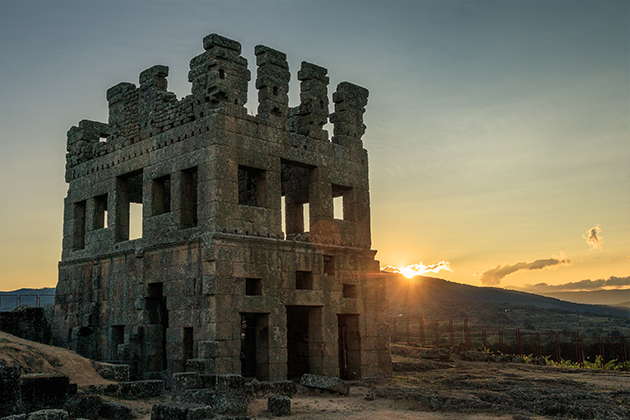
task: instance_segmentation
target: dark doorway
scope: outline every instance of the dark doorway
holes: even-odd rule
[[[288,355],[287,357],[288,379],[300,378],[305,373],[310,373],[310,363],[309,320],[311,307],[303,306],[287,306],[287,349]]]
[[[359,315],[338,315],[339,352],[339,360],[340,372],[339,374],[341,379],[361,379],[361,350],[359,324]]]
[[[240,355],[241,367],[241,376],[249,378],[254,377],[259,380],[269,380],[269,339],[268,314],[252,313],[241,313],[241,351]]]
[[[110,359],[114,361],[118,360],[118,346],[124,343],[124,331],[125,325],[112,325],[110,332],[111,336],[110,337],[111,342],[110,353]]]
[[[167,370],[166,331],[168,327],[168,312],[166,302],[166,298],[163,294],[163,283],[149,283],[147,287],[146,308],[150,324],[159,324],[162,326],[161,349],[161,355],[155,357],[156,360],[151,361],[149,364],[153,370]]]

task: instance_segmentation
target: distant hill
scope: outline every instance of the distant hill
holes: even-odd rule
[[[18,300],[17,296],[20,295],[20,303],[35,307],[37,299],[36,296],[40,295],[40,306],[47,304],[54,304],[55,287],[51,288],[41,288],[37,289],[29,288],[24,288],[12,291],[0,291],[0,311],[9,311],[13,309],[17,306]]]
[[[437,278],[419,276],[410,280],[400,275],[392,275],[387,277],[389,306],[385,317],[410,316],[421,316],[425,319],[457,319],[468,318],[470,323],[476,328],[523,328],[533,331],[581,331],[590,335],[630,335],[630,312],[627,308],[575,303],[524,292],[488,287],[479,287],[457,283]]]
[[[580,303],[600,305],[620,306],[624,306],[628,307],[630,303],[630,288],[625,289],[607,290],[568,292],[562,292],[540,293],[541,295],[555,298],[571,302]]]

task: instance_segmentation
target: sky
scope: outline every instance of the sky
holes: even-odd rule
[[[0,290],[55,286],[61,253],[66,132],[83,119],[107,122],[106,89],[124,80],[138,84],[138,73],[158,63],[170,66],[169,89],[180,98],[191,92],[187,76],[189,60],[203,51],[202,38],[214,32],[240,42],[255,80],[254,45],[263,44],[287,53],[291,72],[290,107],[300,102],[296,73],[302,60],[328,68],[330,96],[339,82],[348,81],[370,89],[363,142],[369,153],[373,247],[382,266],[436,268],[431,275],[467,284],[536,290],[587,290],[630,286],[630,3],[626,1],[193,1],[0,1]],[[247,106],[255,114],[257,93],[251,81]]]

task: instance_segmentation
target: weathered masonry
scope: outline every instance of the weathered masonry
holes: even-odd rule
[[[239,43],[212,33],[203,40],[204,52],[190,61],[191,95],[178,100],[167,88],[168,67],[157,65],[140,73],[140,86],[125,82],[108,89],[109,117],[108,124],[84,120],[68,131],[66,177],[69,187],[65,204],[63,250],[56,295],[54,334],[58,342],[92,359],[125,361],[138,376],[151,376],[151,372],[196,369],[208,373],[235,373],[266,380],[298,377],[304,373],[353,378],[383,376],[391,373],[387,328],[384,323],[385,287],[371,248],[367,151],[362,147],[363,117],[369,91],[344,81],[333,94],[334,112],[329,115],[327,69],[303,61],[298,73],[301,103],[295,108],[288,107],[289,68],[284,53],[260,45],[255,48],[257,67],[258,115],[248,115],[245,105],[250,74]],[[322,126],[329,121],[335,125],[331,141]]]

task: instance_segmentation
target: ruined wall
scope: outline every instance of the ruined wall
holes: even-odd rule
[[[285,54],[264,46],[256,46],[258,116],[248,115],[245,105],[250,74],[238,42],[213,34],[203,39],[204,52],[190,61],[191,95],[178,100],[167,88],[168,66],[153,66],[140,74],[140,86],[122,82],[107,91],[110,112],[108,124],[83,120],[69,130],[66,177],[69,187],[65,202],[63,250],[56,296],[55,339],[83,354],[100,360],[123,360],[132,364],[138,375],[164,370],[180,371],[192,366],[213,373],[244,373],[264,379],[279,379],[306,371],[334,376],[362,377],[387,375],[390,371],[387,335],[382,316],[387,296],[371,246],[367,154],[360,141],[365,129],[362,118],[369,91],[346,82],[339,84],[333,98],[335,112],[329,115],[327,69],[303,61],[299,74],[301,103],[296,108],[288,108],[289,70]],[[142,206],[142,236],[130,240],[132,203]],[[343,205],[343,219],[334,219],[334,204]],[[328,119],[335,124],[332,139],[323,128]]]

